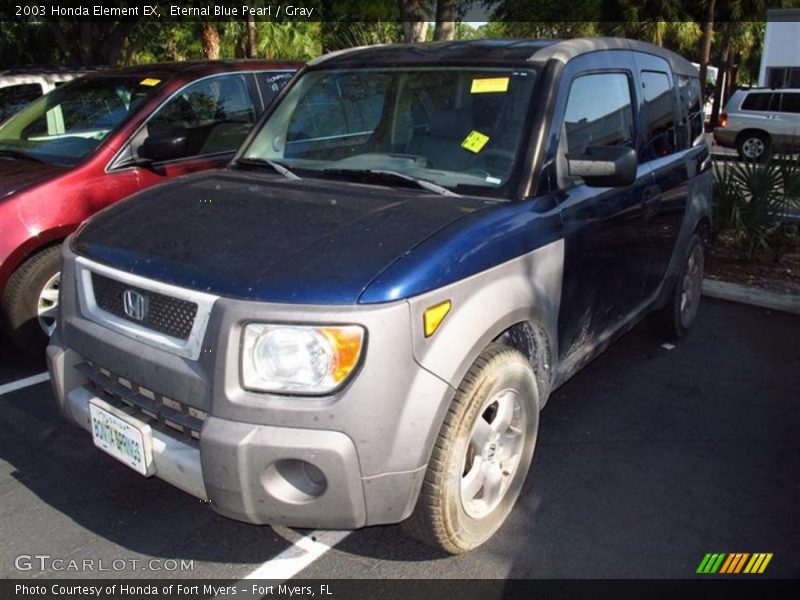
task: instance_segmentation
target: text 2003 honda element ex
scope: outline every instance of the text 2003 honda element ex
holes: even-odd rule
[[[686,60],[657,47],[620,39],[588,39],[559,42],[538,41],[441,43],[356,49],[315,60],[286,88],[227,169],[192,175],[141,193],[92,217],[63,247],[62,312],[47,353],[55,392],[65,417],[90,431],[96,445],[147,477],[154,475],[206,500],[222,515],[249,522],[338,529],[403,521],[413,536],[451,553],[467,551],[488,539],[509,515],[531,463],[542,408],[551,392],[646,314],[671,337],[684,336],[697,312],[710,219],[711,181],[697,72]]]

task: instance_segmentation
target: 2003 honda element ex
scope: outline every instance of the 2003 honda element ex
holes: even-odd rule
[[[154,475],[204,500],[221,514],[248,522],[337,529],[400,522],[417,538],[451,553],[467,551],[486,541],[508,517],[531,465],[542,408],[550,393],[646,314],[667,336],[682,337],[695,319],[700,297],[705,243],[710,233],[711,177],[697,70],[684,59],[658,47],[622,39],[581,39],[568,41],[476,41],[353,49],[314,60],[281,94],[227,168],[182,178],[139,194],[96,215],[64,244],[61,319],[47,352],[52,380],[64,416],[92,433],[95,444],[146,477]]]

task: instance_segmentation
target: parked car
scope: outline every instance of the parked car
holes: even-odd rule
[[[208,502],[221,514],[247,522],[336,529],[402,522],[417,538],[451,553],[464,552],[484,542],[503,524],[519,494],[532,460],[541,411],[552,391],[646,315],[669,337],[683,337],[697,314],[711,211],[710,153],[703,137],[699,74],[686,60],[657,46],[620,39],[586,39],[565,41],[473,41],[373,47],[329,55],[309,63],[250,135],[228,168],[184,178],[144,192],[95,216],[63,245],[62,311],[47,354],[58,405],[69,420],[92,432],[94,444],[147,477],[154,475]]]
[[[742,160],[761,160],[774,151],[800,151],[800,89],[790,89],[772,90],[760,88],[738,89],[728,101],[720,118],[720,124],[714,131],[714,140],[721,146],[736,148]]]
[[[226,165],[258,117],[299,65],[264,61],[229,61],[152,65],[107,71],[68,83],[38,100],[0,127],[0,275],[0,321],[12,341],[33,355],[43,356],[48,334],[54,329],[58,303],[59,267],[59,245],[85,218],[128,195],[180,175]]]
[[[31,68],[0,70],[0,123],[11,117],[31,102],[65,83],[90,72],[89,70],[76,70]]]

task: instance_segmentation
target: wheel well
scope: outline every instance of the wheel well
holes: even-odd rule
[[[505,344],[519,351],[527,358],[535,372],[538,384],[540,397],[540,407],[543,407],[547,400],[552,384],[552,378],[553,374],[551,348],[548,335],[543,327],[537,323],[529,321],[525,321],[512,325],[492,341]]]
[[[758,134],[760,137],[765,137],[769,143],[771,140],[771,138],[767,132],[763,130],[755,129],[752,128],[743,130],[737,135],[736,140],[737,146],[745,136],[749,135]]]
[[[0,297],[4,294],[8,282],[16,271],[27,261],[37,254],[44,251],[53,246],[61,245],[67,237],[53,239],[39,246],[34,247],[14,261],[13,265],[7,273],[4,280],[0,280]]]

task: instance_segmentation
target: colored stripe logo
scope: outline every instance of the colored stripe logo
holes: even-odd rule
[[[696,571],[699,574],[762,574],[773,557],[773,553],[706,553]]]

